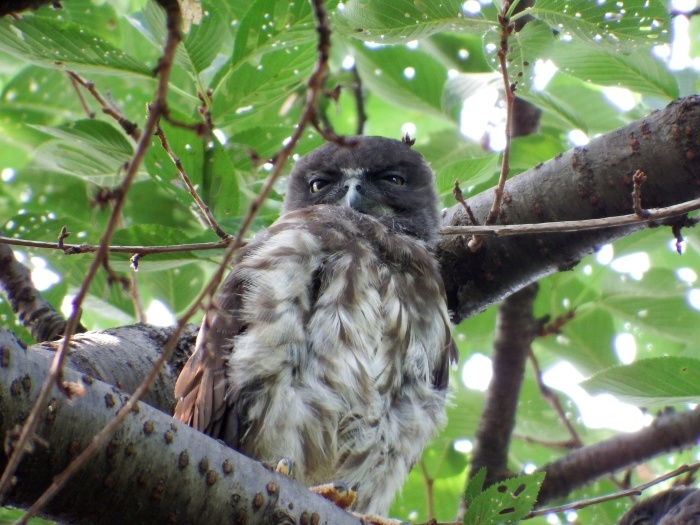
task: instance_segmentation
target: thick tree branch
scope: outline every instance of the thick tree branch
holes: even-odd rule
[[[500,223],[518,224],[599,218],[632,213],[632,176],[639,168],[649,177],[642,192],[646,208],[664,207],[700,197],[700,96],[691,96],[674,102],[664,109],[626,126],[596,138],[583,148],[576,148],[509,180],[505,187],[506,197],[501,208]],[[479,252],[471,253],[467,247],[467,239],[458,236],[440,238],[438,252],[451,310],[456,322],[469,317],[526,285],[554,272],[570,268],[598,247],[642,229],[646,224],[571,233],[533,235],[485,240]],[[487,191],[470,199],[469,204],[481,224],[492,203],[492,193]],[[457,204],[444,212],[443,226],[470,225],[461,205]]]
[[[237,453],[224,445],[144,404],[140,403],[93,459],[82,468],[79,476],[72,480],[42,511],[53,519],[79,524],[166,523],[221,523],[223,518],[226,522],[255,524],[330,523],[341,525],[359,525],[359,520],[298,484]],[[85,448],[128,398],[121,390],[66,368],[65,379],[84,386],[85,395],[68,401],[55,387],[43,412],[35,434],[33,453],[26,456],[16,473],[16,482],[7,495],[9,503],[22,507],[30,506],[64,467]],[[50,359],[31,351],[25,351],[10,332],[0,329],[1,364],[0,369],[0,435],[10,437],[29,412],[50,366]],[[7,458],[4,454],[0,456],[0,469],[5,467]]]
[[[528,354],[532,340],[536,334],[536,322],[532,315],[532,308],[537,292],[537,285],[531,285],[510,296],[501,303],[498,310],[492,359],[494,374],[486,394],[484,407],[476,434],[476,442],[469,471],[472,476],[482,467],[488,468],[484,486],[489,486],[509,476],[507,469],[507,463],[510,440],[515,423],[515,417]]]
[[[671,452],[696,445],[700,439],[700,406],[693,410],[669,414],[662,414],[648,427],[634,433],[619,435],[607,440],[573,451],[562,458],[540,468],[547,474],[538,497],[538,506],[552,500],[564,497],[572,491],[601,477],[635,465],[660,454]]]

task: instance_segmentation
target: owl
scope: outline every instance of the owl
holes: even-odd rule
[[[257,235],[238,256],[199,332],[195,350],[176,383],[176,418],[221,440],[248,456],[271,464],[288,457],[294,466],[295,479],[309,486],[335,481],[359,486],[355,512],[385,515],[392,499],[435,430],[445,421],[444,408],[450,363],[456,355],[443,285],[433,251],[439,227],[438,201],[431,168],[409,142],[378,137],[356,137],[348,147],[327,143],[298,160],[289,177],[282,215],[269,229]]]

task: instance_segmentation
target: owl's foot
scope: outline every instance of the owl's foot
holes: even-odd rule
[[[357,490],[359,485],[349,486],[344,482],[333,482],[310,487],[308,489],[330,501],[339,507],[346,510],[351,508],[355,503],[357,496]],[[353,515],[360,519],[362,525],[411,525],[407,522],[393,519],[370,514],[363,515],[358,513],[352,512]],[[274,470],[286,476],[291,476],[293,469],[293,462],[288,458],[282,458],[277,464]]]
[[[349,487],[345,482],[334,482],[315,486],[309,487],[311,491],[316,493],[335,504],[337,506],[344,509],[350,509],[355,502],[357,495],[357,486]]]
[[[288,477],[292,477],[293,467],[293,463],[291,459],[287,458],[280,459],[275,468],[275,471]]]
[[[408,522],[394,519],[371,514],[366,514],[364,515],[352,512],[352,514],[361,520],[362,525],[412,525]]]

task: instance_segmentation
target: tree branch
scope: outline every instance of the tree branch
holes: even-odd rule
[[[34,339],[40,342],[57,339],[65,333],[66,319],[59,313],[45,300],[34,286],[29,269],[15,259],[13,251],[6,245],[0,244],[0,290],[7,298],[13,311],[21,322],[29,331]]]
[[[632,213],[632,176],[639,168],[648,176],[643,191],[647,208],[666,207],[700,197],[700,96],[691,96],[674,102],[664,109],[626,126],[594,139],[584,148],[575,148],[513,178],[506,183],[505,190],[508,196],[501,205],[500,223],[517,224],[594,219]],[[458,236],[440,237],[438,252],[449,303],[455,323],[475,314],[524,286],[554,272],[570,268],[601,246],[644,228],[648,223],[581,232],[532,235],[484,240],[482,248],[474,254],[469,251],[463,238]],[[488,190],[470,199],[469,205],[482,224],[492,203],[492,193]],[[471,225],[460,204],[443,212],[443,226]]]
[[[515,423],[516,412],[528,354],[532,340],[536,334],[535,321],[532,315],[532,307],[537,294],[537,285],[531,285],[510,296],[501,303],[498,310],[492,360],[494,374],[487,390],[483,409],[476,434],[476,440],[470,468],[471,477],[481,468],[487,467],[485,486],[489,486],[508,477],[507,463],[510,440]]]
[[[79,524],[168,523],[220,523],[224,515],[230,522],[254,524],[331,523],[342,525],[359,525],[359,520],[290,479],[269,470],[256,462],[145,404],[139,403],[96,456],[82,467],[80,475],[69,484],[43,509],[43,513],[53,519]],[[114,412],[127,401],[128,395],[111,386],[66,368],[66,380],[83,385],[86,395],[69,400],[54,387],[49,402],[42,412],[35,436],[42,438],[33,446],[34,452],[25,458],[17,472],[16,483],[7,494],[9,503],[25,508],[33,503],[51,481],[93,438],[114,416]],[[51,360],[35,352],[24,350],[9,331],[0,330],[1,365],[0,370],[0,434],[12,436],[15,427],[23,421],[36,399],[38,388],[45,380]],[[5,455],[0,455],[0,469],[8,463]]]
[[[560,459],[543,466],[540,470],[547,473],[538,497],[538,507],[552,500],[564,497],[572,491],[601,477],[635,465],[660,454],[676,451],[695,445],[700,438],[700,406],[693,410],[661,415],[656,418],[652,425],[637,432],[628,434],[621,434],[612,438],[571,452]]]

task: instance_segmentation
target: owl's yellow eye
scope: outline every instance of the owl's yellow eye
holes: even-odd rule
[[[310,182],[310,189],[311,193],[316,193],[318,192],[324,187],[328,184],[328,181],[321,179],[316,179]]]
[[[398,175],[388,175],[390,176],[385,176],[383,179],[394,184],[398,186],[403,186],[405,183],[405,179],[402,177]]]

